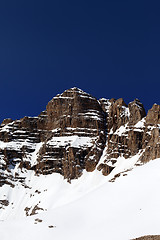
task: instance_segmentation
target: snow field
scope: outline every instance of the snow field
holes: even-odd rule
[[[49,240],[54,239],[58,240],[67,239],[81,239],[94,240],[99,239],[103,240],[107,239],[112,240],[127,240],[144,235],[153,234],[160,234],[160,229],[159,225],[160,219],[160,190],[159,192],[160,176],[159,172],[160,166],[160,159],[156,159],[142,166],[136,168],[131,171],[127,172],[127,176],[122,176],[116,179],[115,182],[109,182],[110,176],[106,177],[102,176],[100,172],[96,171],[90,173],[84,172],[83,176],[77,180],[73,180],[72,184],[67,183],[60,175],[54,174],[47,176],[36,177],[30,174],[27,184],[33,185],[33,189],[26,189],[22,192],[22,187],[17,187],[13,194],[13,189],[4,187],[2,189],[1,194],[8,192],[7,196],[10,202],[14,202],[15,210],[11,211],[10,206],[5,210],[5,214],[1,214],[0,223],[0,235],[2,240],[22,240],[36,239],[40,240],[45,239]],[[21,213],[25,206],[33,206],[38,201],[42,202],[38,206],[48,209],[45,211],[39,211],[39,214],[28,217]],[[30,198],[29,193],[34,193],[36,189],[42,192]],[[43,219],[41,223],[34,224],[36,218]],[[49,228],[50,225],[55,227]]]

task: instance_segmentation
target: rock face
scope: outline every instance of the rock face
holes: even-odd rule
[[[77,88],[72,88],[53,98],[48,104],[46,110],[37,117],[25,117],[19,120],[13,121],[9,119],[3,121],[1,125],[0,134],[0,139],[1,143],[0,147],[1,169],[4,170],[8,170],[17,166],[21,169],[34,170],[36,174],[49,174],[56,172],[61,174],[70,181],[72,179],[77,178],[82,174],[82,170],[93,171],[95,168],[102,154],[106,139],[106,128],[105,115],[101,106],[95,98],[88,94]]]
[[[144,236],[139,238],[133,239],[136,240],[160,240],[160,235],[148,235],[150,236]]]
[[[146,119],[146,124],[150,124],[154,125],[156,124],[160,124],[160,105],[154,104],[153,106],[148,112]]]
[[[129,103],[128,105],[130,114],[129,121],[129,125],[134,125],[138,122],[147,115],[146,114],[146,113],[144,108],[141,102],[137,99],[133,100],[135,101]]]
[[[53,98],[48,104],[45,110],[37,117],[25,117],[19,120],[14,121],[10,118],[3,121],[0,127],[0,186],[6,183],[14,187],[14,181],[21,181],[23,184],[23,179],[21,175],[24,171],[34,171],[35,174],[51,174],[55,172],[64,176],[68,181],[80,177],[84,169],[87,171],[93,171],[97,168],[102,174],[107,175],[113,170],[120,158],[127,159],[137,155],[137,161],[143,163],[156,158],[160,157],[160,140],[159,136],[160,112],[160,106],[155,104],[148,112],[147,117],[142,103],[137,99],[127,105],[122,98],[117,100],[113,99],[97,99],[77,88],[71,88]]]

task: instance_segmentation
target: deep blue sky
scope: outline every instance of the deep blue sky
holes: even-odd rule
[[[123,1],[109,0],[91,0],[69,1],[63,0],[6,0],[0,2],[0,116],[0,120],[9,117],[16,119],[28,115],[32,116],[37,115],[46,107],[48,101],[57,94],[62,92],[66,89],[76,86],[91,94],[97,98],[103,97],[110,98],[116,98],[123,97],[127,103],[137,97],[142,101],[146,109],[150,109],[154,102],[160,104],[160,1],[134,0]]]

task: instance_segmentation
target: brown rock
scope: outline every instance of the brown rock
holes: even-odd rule
[[[6,118],[8,119],[4,119],[2,123],[1,124],[1,125],[5,125],[13,122],[14,121],[10,118]]]
[[[115,166],[118,157],[122,156],[126,159],[138,153],[142,153],[140,159],[143,162],[160,157],[160,150],[159,127],[157,124],[160,124],[160,105],[153,105],[152,109],[148,111],[145,124],[145,111],[143,106],[137,98],[127,106],[122,98],[117,100],[113,99],[100,99],[98,102],[97,99],[77,88],[72,88],[53,98],[48,104],[45,110],[37,117],[25,117],[19,120],[13,121],[9,119],[3,121],[0,127],[0,141],[4,142],[0,151],[0,169],[7,170],[4,175],[0,175],[0,186],[6,183],[14,186],[14,180],[25,181],[19,176],[19,172],[12,175],[10,169],[17,165],[20,171],[29,170],[35,171],[35,174],[51,174],[55,172],[60,174],[70,181],[81,176],[84,169],[88,171],[94,171],[96,167],[105,175],[109,174]],[[82,137],[90,139],[90,143],[74,145],[71,136],[77,136],[79,142]],[[105,147],[106,157],[103,162],[98,166],[99,161]],[[135,124],[139,122],[143,118],[143,127],[137,127]],[[32,160],[35,155],[35,161]],[[11,183],[13,180],[13,185]]]
[[[149,236],[145,236],[134,239],[132,240],[160,240],[160,235],[147,235]]]
[[[128,121],[127,106],[122,98],[119,99],[115,101],[113,100],[115,99],[112,99],[110,108],[109,109],[108,116],[107,120],[108,120],[107,124],[108,128],[108,132],[111,128],[113,128],[113,132],[121,126],[126,124]]]
[[[72,128],[74,132],[75,130],[73,129],[81,129],[79,130],[86,128],[91,131],[90,132],[90,136],[92,132],[92,135],[97,136],[101,130],[105,131],[104,122],[104,117],[102,109],[98,102],[95,98],[88,94],[77,88],[74,88],[67,90],[62,94],[55,97],[48,103],[47,108],[47,128],[48,130],[53,129],[60,129],[60,135],[62,135],[67,132],[68,128]],[[83,133],[80,134],[83,135]]]
[[[156,124],[160,124],[160,105],[154,104],[152,108],[148,111],[148,113],[146,117],[146,124],[150,124],[152,125]]]
[[[129,106],[128,104],[130,114],[129,119],[129,125],[134,125],[144,117],[146,116],[146,113],[142,103],[137,99],[133,100],[135,101],[129,103]]]
[[[102,174],[105,176],[109,175],[110,173],[114,168],[110,166],[109,166],[106,164],[101,163],[97,168],[98,171],[102,171]]]

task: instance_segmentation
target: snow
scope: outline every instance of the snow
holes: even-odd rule
[[[12,126],[11,127],[12,123],[8,123],[10,124],[2,125],[0,126],[2,127],[0,131],[3,132],[9,132]]]
[[[135,125],[134,127],[137,128],[144,128],[145,120],[145,118],[144,118],[141,120],[136,124]]]
[[[80,95],[81,98],[85,98],[93,100],[94,100],[96,99],[92,97],[87,95]]]
[[[66,99],[72,99],[75,97],[71,96],[63,96],[65,95],[63,94],[67,92],[68,93],[73,93],[73,91],[79,93],[79,96],[82,98],[87,98],[93,100],[94,100],[96,99],[89,94],[78,88],[74,87],[65,91],[64,92],[64,93],[60,94],[56,95],[53,99],[61,99],[59,98]]]
[[[96,129],[91,128],[93,129],[88,128],[84,128],[76,127],[77,128],[66,127],[66,130],[71,131],[80,132],[81,133],[82,132],[86,134],[87,131],[92,131],[92,132],[96,131],[97,133],[97,129],[95,128]]]
[[[114,135],[117,135],[122,136],[122,133],[123,135],[126,131],[127,123],[124,127],[123,125],[118,128],[114,133]]]
[[[139,151],[139,153],[138,154],[133,156],[126,159],[125,158],[120,156],[121,157],[116,158],[116,163],[114,165],[115,168],[113,170],[110,175],[110,177],[114,177],[116,174],[130,170],[132,170],[140,157],[142,155],[143,151]]]
[[[120,116],[121,117],[125,116],[129,118],[130,114],[129,108],[124,106],[122,106],[123,111]]]
[[[41,143],[37,143],[35,149],[35,150],[31,155],[30,153],[32,161],[31,162],[31,166],[35,165],[36,163],[37,165],[37,159],[39,152],[40,148],[43,146],[43,142],[39,142]]]
[[[143,120],[138,121],[138,123],[137,123],[133,126],[129,126],[127,122],[126,124],[121,126],[114,132],[113,133],[113,129],[112,127],[109,133],[110,134],[112,134],[120,136],[127,134],[128,134],[129,131],[133,129],[133,131],[137,131],[140,132],[144,131],[145,123],[145,118],[141,119]],[[156,127],[148,126],[148,130],[151,130]]]
[[[58,137],[54,137],[50,140],[47,143],[47,144],[58,147],[65,147],[67,146],[74,147],[78,148],[88,146],[86,147],[90,147],[92,146],[94,141],[95,141],[95,138],[87,137],[80,137],[76,135],[72,135],[74,136],[66,136]]]
[[[62,98],[63,99],[73,99],[73,97],[69,97],[58,95],[52,99],[58,99]]]
[[[94,112],[94,114],[89,112],[87,113],[78,113],[78,116],[83,116],[84,118],[93,119],[97,121],[102,121],[102,119],[97,113],[97,116]]]
[[[104,149],[101,157],[98,164],[99,166],[101,163],[105,163],[104,162],[107,158],[108,153],[107,155],[107,153],[108,145],[107,143]]]
[[[33,171],[27,172],[26,184],[31,188],[24,188],[19,182],[14,189],[5,184],[1,189],[1,200],[9,199],[10,204],[5,210],[1,209],[0,220],[0,235],[2,240],[25,240],[36,239],[40,240],[44,239],[51,240],[75,239],[80,240],[82,239],[95,240],[99,239],[104,240],[108,239],[115,240],[127,240],[144,235],[155,234],[160,234],[160,230],[159,226],[160,218],[159,211],[160,213],[160,194],[159,190],[160,178],[159,172],[160,166],[160,159],[156,159],[144,165],[135,168],[131,171],[124,173],[113,182],[108,181],[113,178],[114,172],[106,177],[96,170],[91,173],[84,171],[82,177],[77,180],[73,180],[71,184],[64,180],[62,176],[58,174],[53,174],[46,176],[34,176]],[[139,156],[129,159],[120,158],[117,163],[115,173],[121,171],[134,165]],[[36,204],[43,209],[37,215],[26,217],[24,209],[26,206],[33,208]],[[43,219],[41,223],[34,224],[36,218]],[[50,225],[56,226],[49,229]],[[40,193],[36,193],[37,189]]]
[[[100,100],[98,101],[101,106],[101,102],[103,102],[105,111],[107,113],[109,113],[109,108],[110,110],[111,103],[109,99],[101,98],[102,99],[98,99]]]

